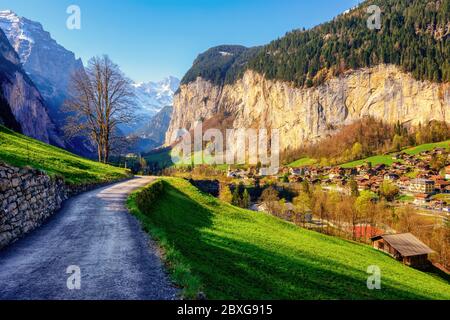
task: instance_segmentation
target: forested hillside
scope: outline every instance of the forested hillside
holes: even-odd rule
[[[450,80],[450,46],[449,42],[450,24],[450,0],[370,0],[363,3],[346,13],[340,15],[331,21],[309,30],[295,30],[276,40],[264,47],[247,48],[240,46],[221,46],[209,49],[198,57],[183,79],[183,84],[195,81],[198,76],[217,85],[233,83],[242,76],[245,70],[251,69],[265,75],[265,79],[273,79],[291,82],[300,87],[311,87],[322,83],[326,80],[350,70],[382,64],[392,64],[400,66],[404,71],[409,72],[418,80],[430,80],[436,82],[446,82]],[[381,30],[372,30],[368,28],[367,21],[372,14],[366,11],[370,5],[377,5],[381,10]]]
[[[450,0],[371,0],[363,3],[355,9],[338,17],[332,21],[318,26],[308,31],[296,30],[271,43],[258,53],[257,57],[251,60],[248,67],[264,74],[266,78],[283,80],[295,83],[295,85],[308,87],[322,83],[327,78],[341,74],[347,70],[377,65],[382,63],[399,65],[404,71],[412,73],[416,79],[438,82],[450,81],[450,47],[449,42]],[[370,30],[367,26],[367,20],[370,16],[366,9],[371,5],[378,5],[382,12],[380,30]]]
[[[227,45],[223,45],[212,48],[201,54],[197,58],[194,62],[192,67],[182,79],[181,83],[184,84],[195,81],[197,77],[201,77],[205,80],[208,80],[217,85],[228,83],[232,83],[237,79],[242,76],[250,59],[254,58],[261,48],[262,47],[247,48],[243,46]]]

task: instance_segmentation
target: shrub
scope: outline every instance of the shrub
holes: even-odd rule
[[[157,180],[149,185],[142,189],[142,191],[137,194],[136,199],[136,203],[140,211],[145,214],[149,214],[156,201],[160,198],[164,189],[164,182],[161,180]]]

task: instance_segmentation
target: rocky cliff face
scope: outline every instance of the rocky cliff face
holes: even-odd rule
[[[143,138],[150,139],[154,141],[158,146],[164,144],[165,138],[165,134],[170,124],[171,116],[173,110],[173,106],[167,106],[162,109],[142,128],[138,131],[138,135]]]
[[[168,145],[173,132],[180,128],[190,129],[195,121],[209,119],[221,113],[225,114],[232,119],[232,128],[256,128],[279,129],[281,137],[281,149],[296,148],[309,141],[316,141],[333,132],[338,126],[351,123],[365,116],[370,115],[390,123],[402,122],[415,125],[431,120],[450,121],[450,83],[441,84],[419,81],[392,65],[380,65],[376,67],[349,72],[338,78],[334,78],[317,87],[306,89],[296,88],[286,82],[266,80],[263,76],[249,69],[241,79],[232,84],[216,85],[199,77],[196,81],[183,84],[174,98],[174,109],[171,122],[165,139]]]
[[[171,106],[167,106],[163,108],[152,118],[133,135],[131,140],[133,143],[129,147],[129,152],[134,152],[145,153],[163,145],[165,141],[165,135],[170,123],[170,118],[172,113],[173,107]]]
[[[42,95],[49,109],[52,119],[56,122],[62,121],[64,117],[60,111],[61,105],[67,96],[67,89],[71,75],[75,71],[83,68],[82,60],[76,58],[74,53],[64,48],[55,41],[48,32],[44,30],[41,24],[19,16],[10,10],[0,11],[0,28],[4,31],[12,46],[17,53],[24,68]]]
[[[52,143],[60,146],[64,145],[55,132],[55,127],[50,118],[47,110],[43,103],[43,99],[38,90],[22,68],[19,58],[9,43],[4,33],[0,29],[0,98],[2,98],[2,114],[8,114],[12,113],[17,123],[20,124],[21,130],[25,135],[32,137],[47,143]],[[11,129],[18,129],[13,127]]]

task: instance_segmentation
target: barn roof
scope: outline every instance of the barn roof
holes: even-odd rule
[[[383,235],[371,238],[373,241],[377,240],[381,238],[388,243],[404,257],[414,256],[428,254],[433,252],[433,250],[427,246],[413,235],[410,233],[402,233],[404,234]]]

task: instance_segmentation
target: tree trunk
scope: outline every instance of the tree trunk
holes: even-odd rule
[[[102,149],[101,144],[99,141],[97,144],[98,157],[98,161],[101,162],[102,162]]]

